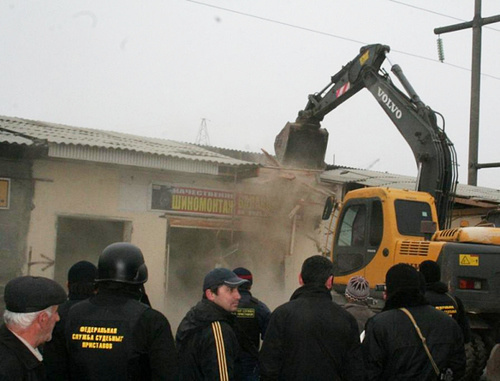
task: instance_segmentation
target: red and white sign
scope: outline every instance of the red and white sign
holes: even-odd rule
[[[350,86],[350,82],[347,82],[338,89],[336,91],[336,98],[338,98],[344,94],[349,90]]]

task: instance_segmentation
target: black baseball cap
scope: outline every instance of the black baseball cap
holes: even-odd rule
[[[44,277],[26,276],[22,276],[13,279],[6,284],[4,291],[4,299],[7,311],[17,313],[28,313],[41,311],[51,306],[64,303],[67,299],[67,295],[62,286],[53,280]]]
[[[228,269],[224,268],[217,268],[212,270],[205,276],[203,284],[203,291],[216,286],[225,285],[229,287],[237,287],[245,283],[248,283],[248,280],[242,279],[237,276],[234,272]]]

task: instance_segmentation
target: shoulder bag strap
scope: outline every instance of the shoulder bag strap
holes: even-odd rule
[[[458,313],[458,308],[459,308],[458,304],[455,298],[448,292],[444,293],[452,300],[454,305],[457,310]]]
[[[405,308],[398,308],[402,311],[407,315],[413,324],[421,340],[427,355],[429,358],[436,374],[437,375],[439,376],[440,374],[439,368],[437,366],[434,360],[426,343],[426,338],[422,335],[421,331],[414,318],[410,311]]]

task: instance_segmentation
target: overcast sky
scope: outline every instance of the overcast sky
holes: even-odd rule
[[[4,0],[0,6],[0,114],[74,126],[117,131],[194,143],[203,119],[206,120],[210,141],[215,146],[243,150],[274,152],[274,138],[288,121],[293,121],[306,104],[308,94],[318,92],[328,84],[330,77],[356,56],[361,46],[373,43],[388,44],[392,49],[389,58],[392,63],[398,63],[424,102],[445,116],[447,133],[456,146],[460,167],[459,182],[467,183],[472,30],[443,34],[445,63],[438,62],[434,28],[471,20],[474,13],[474,0],[272,0],[150,0],[48,1]],[[417,171],[411,150],[370,93],[364,90],[325,117],[322,125],[331,133],[326,161],[335,164],[415,176]],[[479,163],[500,162],[498,144],[498,90],[500,86],[500,23],[483,27]],[[479,170],[478,185],[500,189],[500,169]],[[482,16],[500,15],[500,1],[483,0]],[[390,70],[387,60],[383,68]]]

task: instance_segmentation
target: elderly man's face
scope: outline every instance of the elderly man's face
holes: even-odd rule
[[[46,312],[42,312],[39,317],[40,327],[41,328],[40,335],[40,339],[41,343],[43,343],[52,340],[52,332],[56,323],[60,320],[58,312],[57,313],[58,306],[52,306],[51,308],[52,314],[50,318]]]

